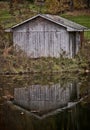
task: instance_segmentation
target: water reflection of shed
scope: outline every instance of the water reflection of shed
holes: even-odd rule
[[[64,86],[62,88],[60,84],[48,85],[43,86],[39,85],[31,85],[30,87],[26,88],[15,88],[14,93],[15,101],[14,99],[15,104],[16,104],[33,112],[34,111],[40,113],[44,113],[44,114],[51,111],[59,108],[64,107],[68,105],[68,102],[72,100],[72,95],[75,95],[73,99],[73,100],[77,98],[77,87],[75,83],[69,83]]]

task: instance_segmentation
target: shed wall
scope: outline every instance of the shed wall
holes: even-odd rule
[[[33,20],[23,24],[23,25],[16,27],[18,28],[13,29],[13,36],[14,44],[17,44],[20,48],[26,52],[28,56],[35,58],[40,57],[49,57],[47,56],[54,57],[59,57],[62,52],[64,51],[68,55],[71,57],[72,49],[70,49],[70,39],[69,32],[67,32],[66,28],[65,28],[54,23],[49,21],[42,18],[35,18],[37,19],[33,19]]]

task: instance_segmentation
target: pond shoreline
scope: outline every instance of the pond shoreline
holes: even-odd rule
[[[65,71],[66,70],[58,71],[53,71],[47,72],[49,71],[37,72],[39,71],[33,72],[34,71],[30,72],[29,71],[27,72],[22,72],[24,71],[18,72],[0,72],[0,75],[23,75],[36,74],[52,74],[50,75],[55,74],[65,74],[69,73],[74,74],[86,74],[90,73],[90,70],[83,70],[82,68],[82,70],[68,71],[69,70]]]

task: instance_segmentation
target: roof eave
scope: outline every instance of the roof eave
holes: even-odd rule
[[[68,27],[67,30],[69,32],[73,32],[71,31],[78,32],[82,32],[87,29],[85,28],[80,29],[72,28]]]
[[[5,29],[5,32],[12,32],[12,28],[7,28],[9,29]]]

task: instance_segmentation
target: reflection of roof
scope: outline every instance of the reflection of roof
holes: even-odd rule
[[[63,111],[67,109],[70,109],[82,101],[84,99],[82,99],[76,102],[72,102],[68,103],[68,105],[62,108],[59,108],[50,112],[46,113],[41,116],[36,113],[38,112],[33,111],[35,112],[30,111],[19,106],[14,103],[13,105],[13,102],[9,101],[7,102],[9,106],[10,104],[11,108],[12,110],[12,104],[14,109],[15,106],[15,109],[22,111],[23,115],[24,113],[27,114],[28,114],[28,117],[30,115],[35,117],[41,120],[47,117],[54,115]],[[70,105],[69,106],[69,104],[70,104]]]
[[[48,20],[52,22],[67,28],[67,29],[69,32],[71,28],[71,31],[82,31],[87,28],[81,25],[66,19],[56,15],[45,14],[41,15],[43,14],[39,14],[37,15],[22,22],[10,28],[13,29],[26,23],[36,18],[40,17]],[[10,31],[12,30],[8,30],[6,31]]]
[[[64,107],[67,107],[68,103],[70,100],[72,92],[74,87],[73,88],[73,84],[69,83],[64,86],[66,87],[61,87],[61,85],[60,84],[50,85],[52,86],[46,85],[47,86],[33,85],[29,86],[31,87],[25,88],[15,88],[14,93],[14,102],[15,104],[20,106],[31,111],[33,113],[39,116],[43,116],[45,114],[50,112],[51,113],[52,111],[60,109]]]

